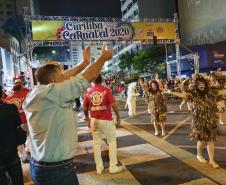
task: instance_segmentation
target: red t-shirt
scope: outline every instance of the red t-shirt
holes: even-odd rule
[[[15,104],[17,107],[20,114],[20,116],[22,124],[26,124],[27,122],[26,117],[24,111],[22,107],[22,105],[28,93],[27,91],[24,91],[20,92],[14,92],[6,97],[6,102],[11,104]]]
[[[28,93],[29,93],[30,90],[28,88],[24,87],[22,87],[23,91],[23,92]]]
[[[84,104],[83,106],[90,109],[91,117],[91,118],[95,118],[101,120],[112,120],[111,103],[112,105],[115,101],[115,99],[110,90],[110,89],[102,85],[96,85],[93,87],[88,89],[88,90],[84,97]]]

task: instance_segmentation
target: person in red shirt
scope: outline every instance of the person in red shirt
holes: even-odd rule
[[[124,169],[116,164],[118,163],[116,152],[117,145],[116,138],[116,127],[113,120],[111,109],[112,108],[116,115],[117,125],[121,124],[120,123],[120,117],[118,109],[116,104],[115,99],[110,90],[110,89],[102,85],[102,78],[100,75],[94,82],[95,85],[93,87],[89,88],[84,98],[83,108],[86,119],[88,123],[89,128],[91,128],[93,139],[94,159],[95,159],[97,174],[101,174],[104,168],[102,159],[101,154],[101,150],[102,134],[106,135],[107,142],[109,146],[109,156],[110,160],[109,171],[111,173],[116,173],[120,172]],[[90,112],[90,118],[89,115],[89,110]]]
[[[20,85],[22,86],[23,92],[28,93],[31,91],[26,87],[24,87],[22,81],[20,79],[16,79],[18,80],[15,80],[15,84]]]
[[[28,127],[26,117],[24,111],[22,107],[22,105],[28,93],[28,91],[23,89],[23,86],[20,84],[15,84],[13,87],[13,92],[6,97],[6,103],[13,104],[17,106],[20,115],[21,121],[21,125],[22,129],[24,129],[28,134]],[[23,162],[27,162],[26,151],[28,152],[29,150],[28,145],[29,145],[27,141],[26,144],[26,150],[25,147],[22,145],[18,146],[18,152],[20,157]]]
[[[13,87],[13,92],[6,97],[6,102],[11,104],[15,104],[17,107],[20,114],[21,119],[22,123],[22,124],[26,124],[27,122],[25,114],[23,110],[22,105],[28,93],[28,91],[23,89],[22,85],[18,84],[15,84]]]

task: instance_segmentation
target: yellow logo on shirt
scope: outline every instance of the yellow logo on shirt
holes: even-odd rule
[[[103,101],[104,96],[106,93],[106,91],[102,92],[94,91],[96,92],[93,92],[90,96],[91,101],[94,106],[96,106],[100,105]]]

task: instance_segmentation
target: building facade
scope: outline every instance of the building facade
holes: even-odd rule
[[[0,0],[0,27],[4,24],[6,20],[10,18],[18,15],[21,16],[23,15],[23,9],[24,7],[28,7],[33,15],[39,13],[39,5],[37,0]]]
[[[175,0],[121,0],[121,6],[122,20],[125,21],[139,21],[140,19],[147,18],[174,18],[174,13],[177,12],[177,5]],[[120,60],[120,56],[131,52],[135,53],[143,48],[142,44],[138,43],[135,43],[131,44],[124,44],[119,46],[115,46],[116,54],[111,61],[109,61],[105,68],[105,71],[113,71],[118,70],[117,65],[121,62]]]
[[[182,43],[189,46],[199,45],[212,44],[219,42],[226,41],[226,10],[225,12],[226,6],[226,1],[224,0],[178,0],[179,13],[180,31]]]
[[[35,15],[39,14],[39,1],[37,0],[16,0],[16,15],[23,15],[24,13],[23,9],[24,7],[28,7],[30,9],[31,13],[31,15]]]
[[[14,0],[0,0],[0,27],[2,26],[7,19],[16,15],[16,1]]]
[[[123,21],[128,20],[138,20],[142,18],[173,18],[175,12],[177,12],[176,7],[176,1],[174,0],[128,0],[121,0],[121,7],[122,17]]]

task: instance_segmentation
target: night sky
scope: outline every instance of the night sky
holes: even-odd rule
[[[43,15],[51,15],[68,16],[72,16],[91,17],[112,17],[121,18],[121,11],[120,0],[39,0],[40,8],[40,14]]]

